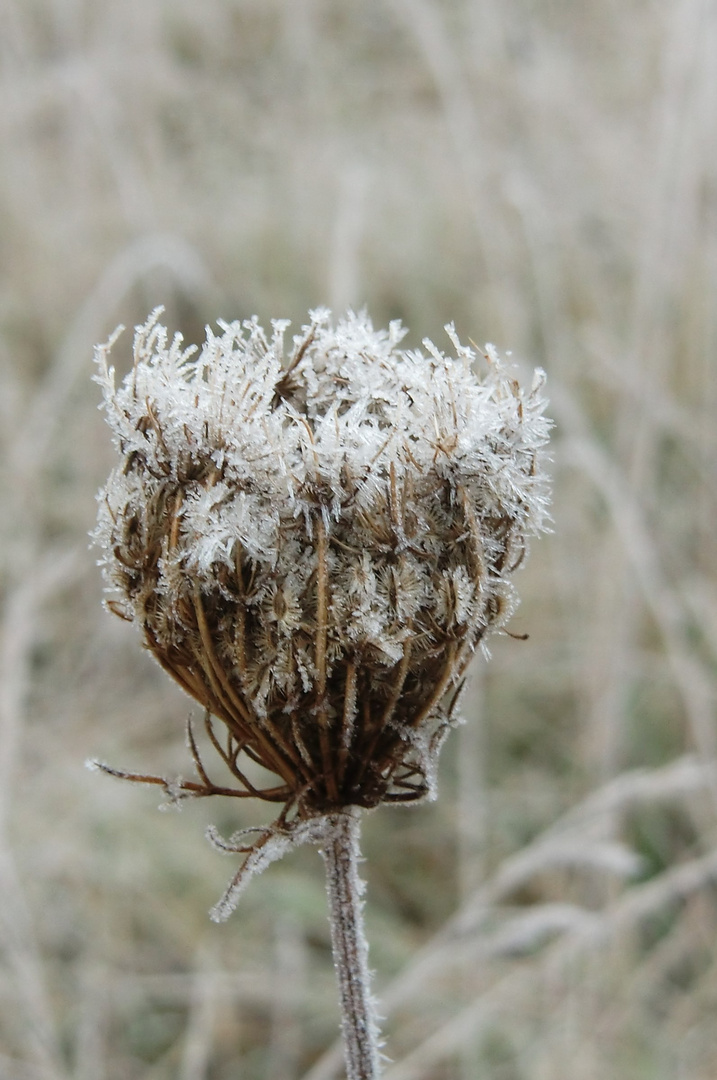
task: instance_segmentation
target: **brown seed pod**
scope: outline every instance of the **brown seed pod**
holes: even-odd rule
[[[426,341],[427,355],[401,351],[399,325],[376,333],[364,315],[350,315],[333,329],[324,311],[316,312],[284,359],[284,323],[275,323],[270,340],[255,320],[227,325],[197,355],[168,340],[155,315],[136,333],[134,369],[118,390],[107,362],[108,348],[98,350],[107,413],[122,459],[101,495],[98,535],[113,611],[135,622],[160,665],[206,710],[208,736],[240,786],[220,789],[210,783],[190,735],[200,782],[184,785],[184,793],[253,795],[284,804],[297,821],[349,807],[418,800],[431,792],[439,745],[456,718],[456,702],[464,674],[478,643],[507,620],[514,604],[510,577],[523,558],[528,537],[544,525],[547,486],[538,455],[547,438],[539,378],[526,395],[490,350],[482,380],[472,370],[476,356],[449,331],[456,355],[448,358]],[[277,783],[259,791],[247,778],[244,758],[276,774]],[[227,737],[219,739],[210,716],[224,723]]]

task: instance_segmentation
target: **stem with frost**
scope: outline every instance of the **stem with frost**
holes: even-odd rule
[[[358,808],[351,807],[330,817],[326,839],[322,845],[322,853],[326,866],[332,946],[340,999],[342,1019],[341,1023],[348,1080],[379,1080],[379,1031],[369,984],[368,947],[364,931],[362,894],[365,886],[358,876],[360,816]]]

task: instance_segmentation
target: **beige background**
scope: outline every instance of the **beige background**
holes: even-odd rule
[[[195,341],[215,318],[289,316],[297,327],[310,306],[367,306],[377,324],[403,317],[413,346],[454,319],[459,333],[547,369],[555,426],[555,533],[539,542],[517,582],[524,602],[511,627],[530,641],[496,640],[465,698],[468,723],[444,750],[439,803],[412,811],[380,810],[366,821],[369,932],[392,1061],[386,1080],[709,1080],[717,1074],[716,862],[717,510],[717,5],[714,0],[347,0],[0,0],[0,1075],[8,1080],[287,1080],[328,1077],[337,1022],[320,863],[314,851],[299,852],[255,882],[230,924],[216,928],[206,918],[235,865],[207,848],[203,827],[263,820],[264,808],[201,805],[158,815],[156,794],[85,771],[85,757],[133,768],[189,773],[183,730],[190,705],[150,662],[133,631],[101,611],[101,583],[88,542],[96,491],[113,461],[92,378],[92,344],[164,303],[168,324]],[[129,333],[116,355],[127,364]]]

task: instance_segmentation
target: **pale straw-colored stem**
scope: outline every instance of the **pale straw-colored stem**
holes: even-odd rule
[[[333,955],[339,991],[342,1018],[341,1023],[348,1080],[377,1080],[380,1074],[379,1057],[379,1033],[374,1004],[370,991],[370,978],[368,966],[368,950],[363,923],[363,883],[358,876],[360,811],[355,806],[329,817],[326,839],[321,846],[326,868]]]

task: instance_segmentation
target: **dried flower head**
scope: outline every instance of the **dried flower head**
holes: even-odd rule
[[[455,355],[446,356],[427,340],[424,353],[399,349],[404,332],[398,322],[376,332],[365,315],[350,313],[334,327],[327,311],[315,311],[285,357],[285,321],[274,321],[270,337],[255,320],[223,324],[198,353],[158,325],[158,311],[136,332],[133,369],[118,389],[107,359],[112,342],[97,351],[106,411],[122,459],[100,496],[99,541],[113,611],[136,624],[160,665],[207,711],[207,732],[240,786],[218,789],[208,779],[189,735],[201,782],[183,785],[183,793],[255,795],[284,804],[297,823],[346,808],[416,800],[430,793],[439,744],[455,717],[455,702],[471,654],[488,633],[504,625],[514,606],[510,577],[523,558],[528,537],[544,525],[548,486],[538,457],[548,435],[540,371],[526,394],[489,347],[482,379],[474,373],[475,354],[446,327]],[[257,791],[240,766],[241,754],[276,774],[276,785]],[[226,740],[217,737],[210,715],[226,724]]]

